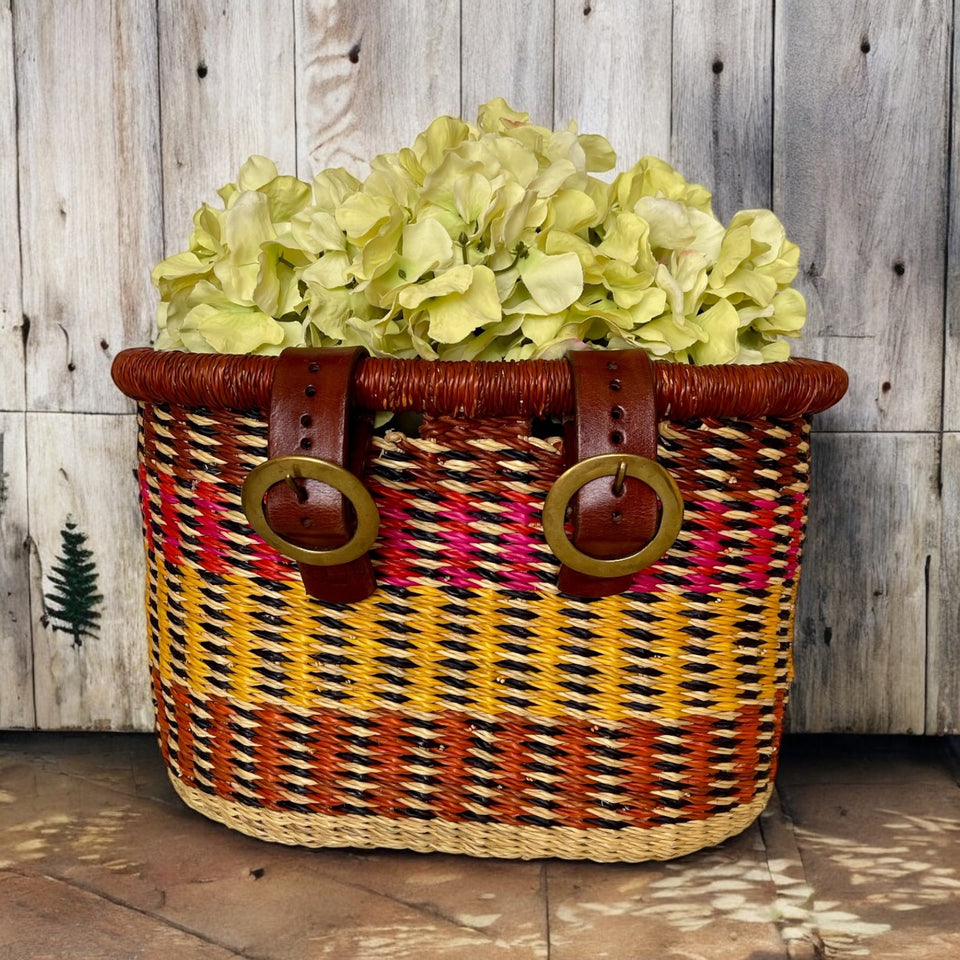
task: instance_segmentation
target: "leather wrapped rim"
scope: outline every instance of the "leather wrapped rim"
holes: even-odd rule
[[[359,362],[355,378],[355,404],[365,410],[415,411],[433,416],[492,417],[531,417],[562,416],[574,410],[570,369],[566,361],[460,362],[367,358]],[[696,366],[661,362],[654,364],[658,416],[663,419],[776,417],[788,419],[820,412],[835,404],[845,394],[849,380],[844,369],[828,362],[798,358],[783,362],[753,365]],[[124,350],[113,360],[112,379],[123,393],[136,401],[233,410],[267,410],[276,362],[276,357],[165,352],[146,347]]]

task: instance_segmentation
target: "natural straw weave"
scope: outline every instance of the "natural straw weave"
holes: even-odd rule
[[[160,745],[175,787],[190,807],[260,839],[317,846],[396,847],[514,858],[557,857],[631,861],[675,857],[722,841],[752,823],[771,793],[791,667],[790,646],[807,500],[810,414],[836,403],[847,385],[843,370],[811,360],[751,367],[699,368],[654,364],[661,422],[658,458],[680,487],[685,503],[684,525],[675,545],[622,595],[585,601],[557,594],[557,563],[544,541],[539,520],[544,497],[562,470],[561,442],[531,435],[528,418],[567,414],[573,405],[566,363],[464,364],[364,360],[357,371],[357,403],[366,408],[427,411],[420,438],[390,432],[373,442],[364,479],[379,509],[382,529],[372,555],[379,588],[369,599],[353,605],[322,604],[305,596],[296,567],[253,534],[240,508],[240,488],[248,471],[266,457],[266,408],[275,360],[257,357],[201,357],[141,350],[122,353],[113,365],[117,385],[140,402],[140,479],[146,551],[151,670]]]

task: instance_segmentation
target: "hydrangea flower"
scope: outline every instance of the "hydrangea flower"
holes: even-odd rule
[[[725,228],[712,213],[711,194],[657,158],[646,157],[608,183],[594,175],[613,169],[617,157],[604,137],[580,134],[575,124],[557,132],[534,124],[499,98],[481,106],[476,124],[441,116],[398,153],[375,157],[363,182],[342,169],[323,170],[309,183],[281,174],[270,160],[254,155],[219,193],[222,209],[205,204],[195,213],[188,249],[165,259],[152,272],[160,296],[156,347],[203,352],[275,354],[288,346],[364,345],[373,355],[438,359],[557,358],[572,349],[637,347],[660,359],[694,363],[761,362],[789,357],[788,337],[798,336],[807,312],[802,296],[790,286],[798,271],[798,251],[771,210],[744,210]]]

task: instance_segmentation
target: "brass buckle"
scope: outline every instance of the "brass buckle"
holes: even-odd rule
[[[615,453],[590,457],[573,465],[558,478],[547,495],[542,514],[542,524],[546,541],[559,561],[577,572],[603,578],[618,577],[635,573],[659,559],[676,540],[682,525],[684,505],[680,491],[670,474],[654,461],[636,455]],[[603,559],[591,556],[576,548],[567,537],[564,527],[567,505],[575,493],[588,482],[604,476],[614,477],[614,484],[622,484],[624,477],[632,477],[645,483],[653,489],[661,502],[661,517],[657,532],[649,543],[639,551],[621,558]]]
[[[252,527],[262,539],[282,554],[298,562],[318,566],[331,566],[347,563],[364,555],[374,545],[379,529],[379,513],[369,492],[355,475],[337,465],[324,460],[303,456],[289,455],[267,460],[250,471],[243,484],[240,503]],[[268,491],[278,483],[294,481],[311,478],[334,488],[350,501],[356,514],[357,528],[348,542],[337,548],[321,550],[302,547],[282,537],[270,527],[265,515],[263,501]]]

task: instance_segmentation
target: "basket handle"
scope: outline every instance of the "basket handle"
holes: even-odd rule
[[[281,553],[297,560],[307,595],[330,603],[354,603],[371,595],[377,587],[369,552],[379,529],[379,516],[373,500],[360,481],[365,454],[373,434],[373,417],[354,410],[352,400],[355,368],[365,351],[360,347],[318,349],[288,349],[279,356],[273,381],[268,422],[268,460],[250,472],[244,484],[243,507],[254,529]]]
[[[551,491],[544,508],[544,533],[561,563],[558,586],[561,593],[584,598],[605,597],[628,589],[636,572],[659,558],[676,538],[682,519],[683,501],[673,480],[656,462],[658,432],[655,382],[651,362],[643,351],[577,351],[569,353],[575,409],[564,421],[564,452],[567,469]],[[573,540],[566,539],[564,521],[568,501],[572,506]]]

